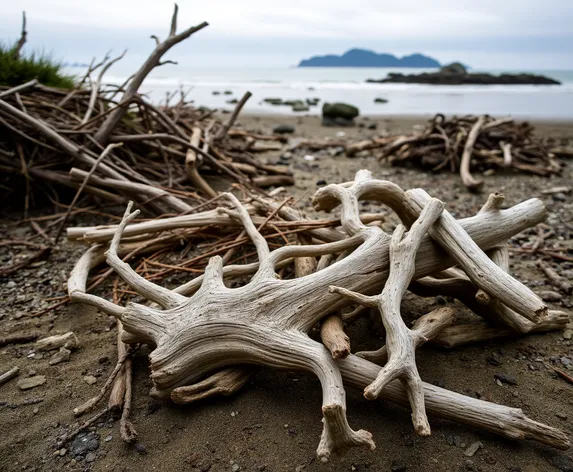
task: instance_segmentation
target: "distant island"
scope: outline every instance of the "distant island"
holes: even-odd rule
[[[367,79],[366,82],[373,83],[400,83],[419,84],[442,85],[561,85],[559,81],[544,76],[526,73],[516,74],[505,74],[495,75],[487,73],[469,73],[464,65],[457,63],[453,63],[441,68],[438,72],[406,75],[399,73],[389,73],[387,77],[382,79]]]
[[[388,67],[402,68],[406,67],[417,68],[439,68],[441,65],[438,61],[430,57],[417,53],[399,58],[391,54],[385,53],[379,53],[369,50],[352,48],[341,56],[335,55],[316,56],[301,61],[297,67]]]

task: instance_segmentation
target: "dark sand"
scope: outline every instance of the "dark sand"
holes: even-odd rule
[[[348,419],[353,428],[370,430],[378,447],[374,453],[357,448],[325,465],[314,458],[321,430],[321,391],[317,379],[306,375],[262,369],[238,395],[183,407],[155,402],[148,395],[150,384],[145,349],[136,357],[133,420],[139,435],[140,453],[120,442],[118,422],[105,419],[93,428],[100,441],[97,450],[77,461],[67,448],[62,456],[54,454],[54,440],[76,422],[71,410],[97,393],[115,364],[115,330],[108,330],[108,317],[86,306],[69,306],[35,319],[27,315],[51,304],[46,298],[61,295],[65,277],[85,247],[62,242],[47,264],[23,270],[9,278],[0,280],[0,334],[37,331],[44,335],[75,331],[82,347],[72,354],[70,362],[49,367],[48,358],[27,358],[34,344],[0,347],[0,373],[17,364],[23,378],[32,370],[47,377],[46,384],[24,393],[18,389],[16,379],[0,387],[0,401],[15,404],[37,397],[44,401],[33,406],[0,406],[0,471],[153,471],[393,471],[514,471],[529,472],[558,470],[552,464],[571,462],[571,450],[564,453],[535,443],[510,441],[454,423],[430,418],[433,435],[428,438],[415,437],[407,410],[385,402],[369,402],[357,391],[348,390]],[[573,374],[569,361],[573,362],[573,348],[560,331],[510,340],[492,342],[456,349],[450,352],[428,346],[421,348],[417,357],[422,379],[461,393],[520,408],[531,417],[573,434],[573,386],[558,378],[547,365],[552,364]],[[570,193],[559,199],[540,195],[544,188],[572,184],[573,171],[569,162],[561,175],[548,178],[514,174],[487,176],[483,195],[467,194],[458,176],[447,173],[433,175],[416,170],[386,167],[370,157],[356,158],[318,156],[317,160],[309,163],[297,154],[291,162],[298,181],[292,189],[304,207],[322,179],[331,182],[350,180],[357,169],[369,168],[377,178],[387,178],[406,188],[421,187],[447,203],[448,209],[460,217],[476,213],[490,191],[504,191],[508,205],[539,195],[549,207],[549,223],[561,239],[559,245],[570,244],[570,231],[563,223],[573,219],[573,197]],[[327,137],[343,131],[346,137],[369,137],[382,131],[408,132],[425,121],[419,118],[375,118],[379,130],[322,128],[317,117],[246,117],[238,121],[248,129],[269,132],[276,123],[294,123],[299,137]],[[535,265],[536,256],[512,254],[511,272],[536,291],[553,289]],[[408,296],[403,305],[404,316],[409,320],[438,306],[438,300]],[[573,139],[572,123],[539,122],[538,133]],[[364,319],[351,329],[354,350],[377,347],[366,341],[370,326]],[[29,227],[6,227],[16,216],[0,221],[0,236],[29,234]],[[493,377],[499,372],[515,377],[517,386],[497,385]],[[479,440],[484,446],[471,458],[464,455],[465,448]],[[572,277],[573,263],[553,264],[564,276]],[[571,311],[571,298],[564,296],[562,301],[550,306]],[[536,239],[535,229],[523,234],[520,243]],[[82,377],[92,374],[98,378],[96,385],[88,385]],[[69,225],[90,224],[89,218],[74,218]],[[260,158],[275,163],[279,153],[271,153]],[[5,252],[0,254],[0,264],[8,260]]]

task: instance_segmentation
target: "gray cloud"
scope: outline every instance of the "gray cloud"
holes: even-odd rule
[[[573,2],[569,0],[480,0],[406,0],[396,1],[357,0],[342,7],[329,0],[296,0],[274,5],[266,0],[222,0],[210,2],[193,2],[185,0],[180,3],[180,28],[206,20],[212,25],[172,51],[170,57],[187,63],[206,65],[258,65],[292,65],[308,55],[343,52],[351,47],[362,47],[399,54],[422,52],[435,56],[443,62],[458,59],[478,67],[517,68],[573,68]],[[145,56],[152,47],[152,41],[148,40],[150,34],[166,35],[172,8],[163,2],[153,2],[143,6],[142,2],[134,0],[100,0],[96,2],[81,0],[24,0],[4,5],[0,28],[9,39],[18,37],[21,9],[26,9],[28,16],[29,48],[53,51],[54,55],[69,60],[88,60],[94,55],[102,56],[109,48],[119,51],[127,47],[130,54],[124,63],[126,67]]]

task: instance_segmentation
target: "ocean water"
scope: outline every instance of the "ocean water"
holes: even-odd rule
[[[141,92],[146,93],[153,102],[164,103],[166,94],[180,88],[188,92],[187,99],[192,100],[198,106],[231,110],[234,106],[225,102],[232,98],[240,98],[247,90],[253,94],[243,110],[247,113],[293,114],[290,107],[269,105],[263,102],[263,98],[302,99],[317,97],[323,102],[343,101],[358,106],[362,115],[432,115],[436,113],[453,114],[489,114],[493,116],[512,116],[520,118],[549,119],[573,119],[573,70],[519,70],[480,70],[475,72],[508,73],[529,72],[548,76],[561,81],[563,85],[553,86],[449,86],[398,84],[369,84],[364,81],[369,78],[382,78],[391,72],[414,73],[430,71],[426,69],[335,68],[209,68],[177,66],[164,66],[155,70],[142,85]],[[121,84],[126,78],[119,75],[106,77],[107,82]],[[373,102],[376,97],[386,98],[388,103],[379,105]],[[302,114],[320,114],[320,105]],[[223,95],[226,90],[232,91],[232,95]],[[213,91],[220,91],[221,95],[213,95]]]

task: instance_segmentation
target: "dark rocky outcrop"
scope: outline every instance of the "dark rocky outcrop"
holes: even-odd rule
[[[322,122],[323,126],[354,126],[354,118],[359,115],[359,109],[353,105],[337,102],[339,103],[324,103],[322,110],[322,115],[323,119]]]
[[[383,53],[379,54],[371,50],[359,49],[354,48],[346,52],[342,56],[334,55],[316,56],[303,60],[299,63],[298,67],[403,67],[426,68],[436,68],[440,67],[440,63],[433,58],[417,53],[399,58],[391,54]]]
[[[366,79],[370,83],[405,83],[420,84],[443,85],[560,85],[561,83],[551,78],[539,75],[525,73],[519,74],[507,74],[495,75],[487,73],[469,73],[464,65],[460,63],[453,63],[441,68],[439,72],[433,73],[412,74],[390,73],[385,79]]]

